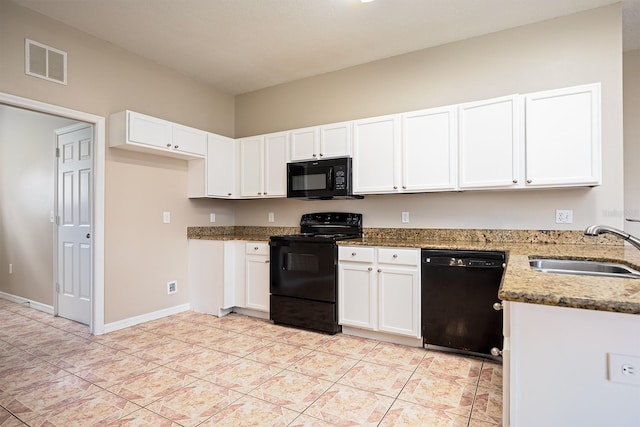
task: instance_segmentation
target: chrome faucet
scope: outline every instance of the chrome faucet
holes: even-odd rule
[[[603,225],[591,225],[585,229],[584,234],[590,236],[596,236],[602,234],[608,233],[614,235],[623,239],[627,241],[636,248],[640,250],[640,239],[625,232],[621,230],[611,227]]]

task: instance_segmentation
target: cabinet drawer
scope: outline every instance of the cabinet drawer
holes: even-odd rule
[[[268,243],[262,242],[247,242],[245,246],[245,254],[265,255],[269,255],[269,247]]]
[[[415,266],[419,265],[420,259],[420,253],[418,249],[409,249],[387,248],[378,248],[378,262],[387,264],[410,265]]]
[[[365,262],[372,263],[374,259],[374,248],[370,247],[357,247],[339,246],[339,261],[361,262]]]

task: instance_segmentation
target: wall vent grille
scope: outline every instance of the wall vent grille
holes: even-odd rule
[[[34,41],[29,39],[25,39],[25,74],[66,85],[67,83],[67,53],[49,46]]]

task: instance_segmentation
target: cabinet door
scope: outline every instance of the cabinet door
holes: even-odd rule
[[[170,150],[172,146],[172,123],[161,119],[130,111],[128,114],[128,141],[135,143],[143,144]]]
[[[371,264],[353,263],[339,263],[339,297],[338,301],[339,315],[339,323],[343,325],[375,330],[377,321],[376,317],[377,297],[377,291],[375,285],[375,278]]]
[[[530,186],[553,186],[600,185],[601,178],[600,84],[596,84],[528,94],[525,98],[525,109],[526,131],[525,135],[526,159],[526,183]]]
[[[322,158],[342,157],[351,156],[352,146],[353,122],[343,122],[320,126],[320,154]]]
[[[460,188],[505,188],[517,186],[519,178],[519,156],[518,109],[518,98],[516,95],[466,104],[459,106],[459,148]]]
[[[311,128],[298,129],[290,132],[290,161],[313,160],[320,158],[319,145],[319,129],[316,127],[309,127]]]
[[[400,120],[398,115],[394,115],[356,121],[354,125],[354,151],[353,167],[354,194],[390,193],[397,192],[398,147],[400,138]]]
[[[236,194],[235,184],[236,180],[236,170],[237,156],[236,143],[234,139],[214,134],[209,134],[207,142],[206,174],[207,190],[207,195],[213,197],[230,198]]]
[[[456,146],[457,141],[456,128],[456,108],[451,107],[425,110],[402,115],[402,191],[452,190],[456,188],[457,182],[456,177],[457,169]]]
[[[379,294],[378,301],[379,315],[378,327],[380,331],[420,338],[420,281],[418,268],[403,268],[395,267],[380,263],[378,270],[378,284]]]
[[[239,140],[240,158],[240,195],[243,197],[262,197],[263,157],[262,149],[263,151],[262,136],[244,138]]]
[[[264,186],[263,190],[264,196],[271,197],[286,197],[286,164],[287,142],[288,136],[286,132],[281,133],[265,135],[264,140]]]
[[[179,151],[204,157],[205,155],[207,143],[207,133],[201,130],[185,126],[174,124],[172,130],[172,142],[173,144],[172,149]]]
[[[188,242],[188,266],[189,302],[192,309],[198,312],[219,315],[219,311],[224,305],[224,280],[225,276],[224,263],[224,241],[190,239]]]
[[[246,255],[246,274],[245,278],[246,282],[246,307],[252,309],[269,312],[269,258],[266,256]]]

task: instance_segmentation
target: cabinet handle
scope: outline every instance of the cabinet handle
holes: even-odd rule
[[[168,148],[171,148],[172,144],[170,143],[166,144],[167,149]]]
[[[258,250],[260,248],[258,247],[254,247],[254,250]]]
[[[368,271],[372,271],[374,269],[372,267],[368,267]]]
[[[267,263],[271,262],[268,260],[263,261],[266,263]]]
[[[526,183],[527,182],[529,184],[533,183],[532,182],[532,180],[531,179],[527,179]]]
[[[265,192],[262,194],[266,195],[269,193]]]
[[[258,191],[257,195],[261,195],[263,193],[259,192]]]
[[[377,272],[380,273],[383,271],[380,269],[378,269]]]
[[[493,305],[493,309],[497,311],[499,311],[503,309],[503,304],[500,302],[495,302]]]
[[[356,256],[357,255],[356,252],[354,252],[350,255],[352,256]]]
[[[397,190],[397,186],[393,186],[394,191],[396,188]]]
[[[318,156],[314,153],[313,152],[312,157],[316,158]]]
[[[398,256],[397,254],[393,254],[393,257],[394,259],[399,257]]]
[[[323,155],[324,154],[320,153],[320,157],[323,157]]]
[[[180,146],[176,145],[175,144],[174,149],[178,149],[179,147]]]
[[[517,179],[513,179],[512,183],[513,182],[515,184],[519,183],[518,182],[518,180]]]

